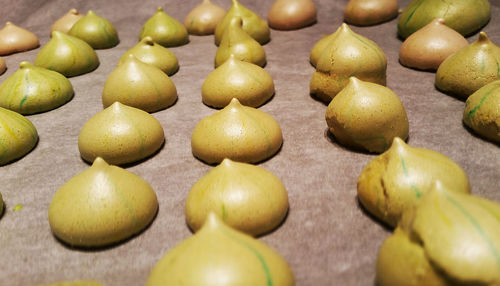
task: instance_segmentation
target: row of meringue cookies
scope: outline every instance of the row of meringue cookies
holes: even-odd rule
[[[394,137],[391,147],[386,151],[372,160],[364,169],[357,182],[358,198],[365,209],[375,217],[395,230],[394,234],[385,241],[379,251],[376,266],[376,285],[450,285],[474,283],[494,286],[500,282],[498,258],[500,251],[500,235],[497,230],[499,225],[497,218],[500,213],[500,204],[470,195],[470,185],[465,172],[454,162],[442,154],[428,149],[409,147],[400,137]],[[481,111],[490,113],[477,115],[484,121],[489,118],[488,127],[491,134],[498,136],[498,116],[493,113],[500,105],[497,96],[500,85],[496,73],[482,76],[477,72],[477,58],[485,57],[482,71],[488,73],[487,65],[498,66],[498,60],[495,56],[496,47],[489,42],[485,34],[481,32],[478,41],[469,46],[463,36],[453,30],[443,26],[445,19],[436,19],[412,35],[402,44],[399,61],[404,65],[419,69],[434,70],[439,67],[435,86],[442,91],[439,73],[441,61],[453,62],[441,74],[443,78],[454,72],[452,78],[463,76],[455,82],[466,81],[466,85],[483,86],[467,100],[464,122],[469,125],[466,119]],[[332,133],[342,127],[340,122],[329,123],[340,116],[327,112],[327,119]],[[347,87],[334,97],[331,104],[347,89],[352,89],[357,80],[351,79]],[[424,2],[413,1],[409,6],[413,12]],[[482,24],[476,24],[475,31],[487,22],[489,15],[480,19]],[[470,79],[464,78],[464,69],[473,74]],[[344,134],[337,132],[336,137],[342,144]],[[342,101],[342,107],[350,107],[349,102]],[[489,77],[489,85],[480,82]],[[453,70],[457,64],[461,70]],[[469,56],[460,58],[461,53]],[[444,6],[448,12],[449,3]],[[466,251],[472,247],[476,251]],[[487,132],[483,126],[480,131]],[[468,5],[477,4],[469,1]],[[468,2],[463,0],[459,5]]]
[[[201,121],[193,133],[193,143],[197,135],[204,139],[199,150],[205,150],[208,145],[220,147],[212,150],[217,158],[209,151],[208,157],[198,154],[194,146],[192,153],[206,162],[215,163],[225,158],[221,164],[213,169],[192,188],[186,203],[186,220],[196,234],[163,258],[152,273],[147,285],[164,285],[165,273],[191,273],[188,277],[198,284],[210,282],[201,274],[211,262],[212,252],[208,253],[204,259],[200,259],[198,252],[186,253],[183,260],[173,265],[169,262],[180,247],[185,244],[194,244],[197,249],[207,242],[224,263],[218,271],[226,271],[235,277],[235,281],[250,281],[251,285],[271,282],[277,285],[294,285],[294,279],[290,268],[279,255],[257,240],[229,228],[223,223],[252,235],[257,235],[268,232],[281,223],[288,210],[288,199],[286,191],[280,180],[270,172],[257,166],[233,161],[225,157],[251,162],[262,161],[278,151],[282,143],[282,135],[278,124],[271,116],[254,108],[241,105],[236,98],[227,100],[229,94],[242,94],[242,99],[252,105],[259,106],[268,100],[274,93],[274,85],[271,76],[258,66],[235,59],[235,55],[230,55],[229,60],[213,72],[204,83],[203,90],[214,95],[213,102],[207,104],[219,107],[228,106],[214,115]],[[134,89],[144,91],[143,81],[134,82],[126,79],[152,68],[129,55],[124,55],[125,59],[107,79],[103,92],[103,105],[117,100],[111,106],[89,120],[80,133],[79,146],[83,158],[88,161],[95,160],[91,168],[68,182],[54,196],[49,212],[49,219],[54,234],[64,241],[72,245],[88,247],[97,247],[120,241],[140,231],[150,223],[157,210],[157,202],[154,193],[141,205],[141,201],[128,202],[135,207],[150,211],[135,219],[140,223],[133,227],[122,220],[123,225],[115,225],[116,215],[124,209],[112,211],[97,204],[98,210],[91,209],[95,204],[81,201],[73,202],[83,206],[81,213],[77,213],[70,220],[60,215],[70,199],[77,200],[96,197],[88,193],[96,188],[82,188],[77,196],[73,191],[81,180],[93,182],[96,187],[106,185],[97,181],[108,176],[110,182],[116,181],[112,174],[102,175],[108,169],[122,170],[117,167],[107,165],[100,155],[118,164],[128,163],[114,160],[113,154],[98,151],[92,145],[97,143],[98,147],[107,148],[112,140],[120,145],[109,149],[113,153],[120,150],[119,146],[134,145],[113,136],[105,126],[111,123],[123,113],[127,113],[125,118],[134,118],[133,114],[140,114],[131,106],[138,105],[126,100],[135,97]],[[83,233],[66,233],[76,225],[82,225],[81,219],[88,222],[95,213],[100,213],[100,224],[95,225],[99,230],[89,232],[84,228],[79,228]],[[242,130],[249,133],[238,137],[227,134],[213,134],[220,129],[220,120],[229,124],[222,129],[223,133]],[[266,83],[263,88],[252,90],[255,80]],[[153,39],[145,37],[140,44],[155,46]],[[164,79],[147,76],[150,82],[168,82]],[[186,275],[175,275],[175,281],[185,281]],[[238,118],[249,124],[244,124],[254,127],[236,126],[239,122]],[[116,193],[115,186],[111,184],[106,192]],[[146,126],[150,129],[151,124],[143,122],[134,126]],[[213,248],[213,241],[217,241],[221,249]],[[155,17],[165,17],[159,9]],[[255,269],[255,265],[260,265],[261,271],[249,270]],[[235,80],[224,80],[228,74]],[[136,100],[142,105],[148,99]],[[94,135],[97,130],[103,130],[103,134]],[[243,77],[244,86],[237,86]],[[191,267],[195,258],[198,267]],[[163,108],[157,102],[151,106]],[[207,144],[211,139],[215,140],[214,144]],[[171,85],[170,91],[175,91],[175,86]],[[210,102],[205,95],[203,102]],[[259,207],[263,212],[254,212]],[[108,234],[111,225],[114,231]],[[240,253],[244,259],[233,253]],[[155,137],[145,134],[145,138]],[[155,95],[158,101],[161,96]],[[221,234],[227,237],[220,239]],[[218,216],[225,222],[219,221]]]
[[[261,45],[269,41],[269,30],[265,21],[236,1],[215,30],[215,40],[219,45],[215,59],[215,70],[208,75],[202,86],[202,102],[209,106],[222,109],[200,121],[192,132],[191,143],[193,155],[204,162],[211,164],[220,164],[213,168],[192,187],[186,200],[186,221],[195,234],[162,258],[153,270],[146,285],[177,285],[183,283],[201,285],[242,283],[246,285],[294,285],[294,276],[289,266],[279,255],[257,240],[249,237],[264,234],[276,228],[285,218],[289,208],[287,191],[280,179],[266,169],[248,163],[257,163],[269,158],[279,151],[283,140],[280,126],[272,116],[256,108],[268,102],[274,94],[273,78],[262,67],[266,64],[265,53]],[[210,278],[203,274],[215,256],[219,262],[217,268],[209,267],[219,274]],[[201,245],[210,245],[210,250],[199,255]],[[262,30],[249,35],[244,27]],[[228,277],[234,277],[229,281],[222,281]]]
[[[288,195],[282,182],[274,175],[263,168],[248,163],[255,163],[271,158],[282,146],[282,132],[276,120],[266,113],[255,108],[269,101],[274,94],[274,84],[272,78],[262,67],[266,63],[264,50],[260,45],[269,41],[269,31],[266,23],[255,14],[234,0],[233,5],[215,31],[215,41],[220,44],[215,59],[215,69],[205,80],[202,87],[202,101],[209,106],[222,109],[200,121],[193,130],[191,143],[194,156],[209,164],[220,163],[199,180],[189,192],[186,202],[186,221],[195,234],[162,258],[152,272],[146,285],[176,285],[181,282],[196,285],[238,283],[249,285],[271,284],[276,285],[294,285],[293,274],[285,261],[276,253],[260,242],[234,230],[255,236],[264,234],[276,228],[284,219],[288,210]],[[214,272],[227,274],[210,277],[203,275],[208,264],[212,265],[214,256],[220,262]],[[248,35],[244,27],[264,27],[263,31]],[[210,245],[209,250],[200,255],[198,250],[204,245]],[[218,41],[218,32],[227,24]],[[230,282],[219,280],[234,277]]]

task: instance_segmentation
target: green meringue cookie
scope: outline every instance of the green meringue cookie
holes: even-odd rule
[[[311,62],[315,62],[316,54],[319,54],[316,65],[316,71],[314,72],[310,82],[310,94],[327,103],[348,84],[350,77],[356,77],[361,80],[375,83],[381,85],[386,85],[386,78],[387,60],[384,52],[376,43],[352,31],[347,24],[343,23],[335,33],[322,40],[313,48],[314,58],[311,54]]]
[[[0,165],[4,165],[25,155],[33,149],[38,141],[38,134],[34,125],[25,117],[13,111],[0,107]]]
[[[473,34],[487,23],[490,18],[490,5],[488,0],[412,0],[406,7],[400,16],[398,23],[398,34],[403,38],[407,37],[429,23],[436,18],[444,18],[447,26],[466,36]]]
[[[118,34],[114,26],[106,19],[101,17],[96,14],[90,9],[87,14],[75,23],[69,31],[69,35],[77,37],[83,40],[95,49],[103,49],[110,48],[116,46],[119,42]]]
[[[203,161],[210,164],[222,162],[226,158],[236,161],[253,163],[262,161],[272,156],[278,152],[283,142],[282,131],[277,121],[270,115],[258,109],[241,105],[237,99],[233,98],[227,106],[213,114],[202,119],[198,123],[192,133],[191,140],[191,144],[193,155]]]
[[[160,149],[164,142],[165,138],[163,129],[159,121],[154,117],[145,111],[116,102],[114,103],[89,119],[84,125],[79,135],[78,144],[81,156],[85,160],[92,163],[98,156],[110,163],[115,165],[131,163],[145,158],[153,154]]]
[[[294,286],[295,282],[293,274],[287,263],[279,254],[264,243],[254,238],[228,226],[214,213],[209,213],[201,229],[193,235],[176,246],[161,258],[153,269],[147,281],[145,286],[177,286],[181,285],[212,286],[254,286],[258,285],[277,286]]]
[[[358,197],[363,206],[373,215],[391,226],[395,227],[405,211],[413,206],[420,198],[431,190],[437,179],[449,190],[464,193],[471,192],[467,176],[460,166],[443,154],[428,149],[411,147],[398,137],[396,137],[387,151],[375,158],[366,165],[357,182]]]
[[[237,98],[244,106],[257,107],[268,101],[273,95],[275,90],[273,80],[270,74],[264,69],[257,65],[236,59],[232,54],[229,59],[207,76],[202,86],[202,100],[206,105],[219,108],[223,108],[231,102],[232,98]]]
[[[288,195],[282,182],[272,173],[261,167],[246,163],[236,162],[226,158],[217,166],[212,169],[200,179],[196,183],[191,189],[186,200],[185,214],[188,225],[196,232],[201,228],[210,212],[217,213],[227,225],[253,236],[268,232],[277,227],[284,219],[288,210]]]
[[[401,221],[393,236],[389,237],[380,248],[376,264],[376,282],[378,286],[394,285],[403,286],[434,285],[500,285],[500,204],[481,198],[452,191],[445,188],[437,181],[435,187],[427,194],[412,208],[405,212]]]
[[[322,37],[321,39],[316,42],[312,49],[310,53],[310,62],[313,67],[316,67],[318,61],[321,55],[321,54],[331,40],[335,38],[340,31],[338,28],[335,32],[327,36]]]
[[[237,59],[255,64],[264,67],[266,63],[266,55],[262,46],[242,29],[242,21],[240,17],[231,18],[230,24],[226,28],[219,47],[216,52],[215,63],[216,68],[224,63],[232,54]]]
[[[500,143],[500,79],[484,86],[468,97],[463,116],[463,122],[469,127],[482,137],[483,137],[494,142]]]
[[[230,9],[226,14],[222,20],[217,26],[215,32],[215,44],[218,45],[221,43],[225,29],[227,28],[233,18],[240,17],[243,23],[242,27],[244,31],[262,45],[266,44],[270,39],[270,31],[268,26],[267,21],[261,18],[254,12],[250,10],[244,6],[236,0],[232,0],[232,5]]]
[[[325,118],[330,131],[335,137],[336,141],[345,146],[355,149],[368,150],[366,151],[381,153],[388,149],[394,138],[398,137],[404,140],[408,137],[409,127],[409,123],[405,109],[401,101],[397,95],[388,88],[377,84],[360,80],[355,77],[351,77],[347,86],[340,91],[333,99],[328,106],[326,111]]]
[[[72,99],[74,93],[70,81],[60,73],[43,68],[34,66],[25,61],[20,63],[20,68],[0,85],[0,106],[17,112],[23,114],[30,114],[52,110],[64,104]]]
[[[53,31],[51,40],[44,46],[41,49],[36,57],[34,64],[41,67],[56,71],[68,77],[84,74],[95,70],[99,65],[99,60],[96,53],[91,46],[84,41],[78,38],[57,31]]]
[[[435,85],[440,91],[465,99],[470,95],[485,85],[493,81],[500,79],[500,47],[490,41],[486,33],[480,32],[478,39],[476,41],[452,54],[443,61],[436,72]]]
[[[101,158],[97,157],[90,168],[76,175],[57,190],[51,201],[48,212],[49,223],[52,231],[58,238],[72,246],[87,247],[98,247],[115,243],[127,238],[141,231],[149,225],[157,213],[158,205],[156,194],[149,184],[140,177],[122,168],[110,165]]]
[[[177,91],[175,85],[163,71],[156,67],[142,62],[137,59],[130,53],[128,59],[120,63],[118,67],[109,75],[105,83],[102,95],[103,105],[106,108],[115,102],[119,102],[125,105],[141,109],[148,112],[155,112],[166,108],[174,104],[177,99]]]
[[[189,37],[186,29],[183,24],[168,15],[164,12],[162,7],[158,7],[156,13],[150,18],[147,21],[143,26],[140,32],[139,39],[140,40],[150,35],[153,41],[165,47],[172,47],[179,46],[189,43]]]
[[[160,69],[164,72],[169,76],[173,75],[178,71],[179,67],[178,60],[174,53],[173,53],[168,49],[154,42],[150,36],[146,36],[135,46],[123,54],[120,59],[120,63],[127,60],[130,54],[134,55],[137,59],[145,63],[155,66]]]

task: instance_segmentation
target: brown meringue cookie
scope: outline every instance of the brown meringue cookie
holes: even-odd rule
[[[67,34],[71,28],[77,21],[83,17],[74,7],[73,9],[69,10],[66,14],[57,20],[51,27],[51,35],[53,31],[58,31]]]
[[[365,26],[374,25],[388,21],[394,19],[398,14],[398,0],[350,0],[346,6],[344,10],[344,16],[345,22],[355,25],[361,26]]]
[[[445,25],[445,20],[442,18],[437,18],[408,37],[401,46],[399,54],[399,59],[401,64],[408,67],[424,70],[436,70],[439,66],[447,57],[468,45],[467,40],[459,33]]]
[[[268,22],[270,27],[279,30],[290,30],[303,28],[316,22],[316,17],[317,13],[315,3],[311,0],[276,0],[272,6],[268,14]]]
[[[202,3],[197,6],[187,15],[185,19],[184,24],[189,34],[198,35],[205,35],[214,34],[217,24],[222,20],[226,13],[224,9],[214,4],[209,0],[202,0]]]
[[[3,58],[1,56],[0,58],[0,75],[4,73],[6,69],[7,69],[6,64]]]
[[[35,34],[27,30],[17,26],[10,22],[7,22],[4,27],[4,28],[0,30],[0,55],[8,55],[13,53],[25,51],[33,49],[39,47],[39,40]]]

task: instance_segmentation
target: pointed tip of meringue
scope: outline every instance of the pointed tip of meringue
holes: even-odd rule
[[[477,42],[489,42],[489,38],[487,34],[483,31],[482,30],[479,34],[479,36]]]
[[[19,66],[20,70],[21,69],[32,67],[32,64],[30,62],[26,61],[22,61]]]

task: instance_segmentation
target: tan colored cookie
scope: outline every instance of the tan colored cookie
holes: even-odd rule
[[[84,41],[78,38],[57,31],[53,31],[51,40],[41,48],[35,59],[34,64],[41,67],[56,71],[68,77],[84,74],[95,70],[99,65],[99,60],[96,53],[91,46]]]
[[[222,286],[229,285],[250,286],[261,285],[290,286],[295,285],[293,273],[287,263],[279,254],[263,243],[224,224],[215,214],[211,213],[207,218],[202,228],[195,234],[178,245],[164,256],[155,266],[146,282],[146,286],[203,285],[215,285]]]
[[[148,36],[146,36],[135,46],[123,54],[120,59],[120,63],[126,61],[130,54],[134,55],[137,59],[147,64],[153,65],[160,69],[164,72],[169,76],[173,75],[178,71],[179,67],[178,60],[174,53],[173,53],[168,49],[154,42],[152,38]]]
[[[272,28],[280,30],[290,30],[303,28],[316,22],[316,15],[317,13],[315,3],[311,0],[276,0],[271,7],[267,17],[269,25]]]
[[[4,165],[23,156],[31,151],[35,146],[38,141],[38,134],[34,125],[25,117],[13,111],[0,107],[0,136],[1,140],[0,151],[0,165]]]
[[[233,18],[241,18],[243,23],[242,28],[245,32],[262,45],[266,44],[270,39],[270,31],[267,22],[261,18],[256,13],[249,9],[244,6],[236,0],[232,0],[232,5],[231,7],[222,20],[217,26],[214,34],[215,38],[215,44],[218,45],[221,43],[224,32],[231,22]]]
[[[497,143],[500,143],[500,80],[496,80],[484,86],[468,97],[463,116],[463,122],[469,127],[482,137]]]
[[[361,80],[376,83],[382,85],[386,85],[386,75],[387,61],[384,52],[380,49],[376,43],[360,35],[353,32],[346,24],[344,24],[330,37],[328,37],[328,41],[322,50],[317,62],[316,69],[310,81],[310,93],[324,102],[329,103],[348,83],[350,77],[356,77]]]
[[[104,109],[115,102],[119,102],[123,104],[141,109],[148,112],[153,112],[164,109],[174,104],[177,99],[177,91],[175,86],[166,73],[154,66],[139,61],[131,53],[126,60],[120,63],[118,67],[109,75],[105,83],[102,94],[102,98]]]
[[[118,34],[114,26],[106,19],[98,15],[91,10],[89,10],[87,14],[76,22],[71,28],[68,34],[74,36],[83,40],[95,49],[105,49],[110,48],[115,46],[119,44],[119,39]]]
[[[408,37],[403,43],[400,49],[399,56],[400,63],[405,66],[423,70],[437,70],[439,66],[447,57],[468,45],[467,41],[461,34],[446,26],[443,18],[439,18],[434,20]]]
[[[4,81],[0,86],[0,106],[17,112],[23,114],[30,114],[48,111],[56,108],[66,103],[72,99],[74,94],[73,88],[69,80],[61,74],[57,72],[40,67],[33,66],[28,62],[22,61],[18,70]]]
[[[381,286],[392,285],[410,286],[425,285],[500,285],[499,259],[500,255],[500,205],[494,202],[477,197],[445,189],[438,181],[434,190],[423,196],[416,206],[405,213],[393,236],[387,239],[380,249],[377,261],[376,274],[376,283]]]
[[[0,31],[0,55],[7,55],[18,52],[21,52],[37,48],[39,45],[39,40],[35,34],[23,28],[17,26],[10,22],[7,22],[4,27]]]
[[[157,197],[148,183],[138,176],[124,169],[114,166],[108,165],[103,159],[98,157],[90,168],[75,176],[58,189],[52,199],[48,213],[50,226],[55,236],[72,246],[91,247],[98,247],[118,242],[131,236],[143,230],[155,217],[158,207]]]
[[[73,8],[73,9],[69,10],[66,14],[54,22],[54,23],[51,27],[51,33],[54,31],[58,31],[67,34],[75,23],[83,17],[77,10]]]
[[[347,23],[360,26],[366,26],[379,24],[393,19],[397,17],[398,13],[398,0],[350,0],[344,9],[344,19]]]
[[[253,63],[262,67],[266,65],[266,57],[265,52],[262,46],[242,29],[242,18],[236,17],[231,19],[231,21],[225,30],[219,47],[216,52],[215,63],[216,68],[224,63],[233,54],[237,59],[248,62]]]
[[[234,162],[229,159],[224,159],[221,164],[211,170],[193,186],[187,197],[185,210],[187,223],[195,232],[201,228],[209,213],[213,212],[219,216],[228,226],[254,236],[268,232],[277,227],[285,217],[288,210],[288,198],[286,190],[282,182],[270,172],[260,167],[245,163]]]
[[[226,11],[221,7],[212,3],[210,0],[202,0],[202,3],[198,5],[192,10],[188,14],[185,19],[184,24],[189,34],[198,35],[207,35],[214,34],[217,24],[222,20],[226,13]]]
[[[148,36],[151,37],[153,41],[165,47],[172,47],[184,45],[189,42],[189,37],[186,29],[180,22],[173,18],[168,15],[164,12],[162,7],[158,7],[156,13],[150,18],[147,21],[142,27],[141,32],[140,30],[139,41]]]
[[[158,120],[146,112],[136,108],[127,106],[115,101],[112,105],[95,115],[86,122],[81,131],[78,140],[78,145],[82,159],[90,162],[94,161],[96,157],[101,157],[111,164],[124,164],[134,162],[145,158],[151,155],[160,149],[164,141],[164,134],[163,129]]]
[[[351,77],[347,86],[332,100],[328,106],[325,117],[330,131],[339,143],[348,147],[356,149],[362,149],[372,152],[381,153],[388,149],[393,139],[397,137],[407,140],[409,129],[409,124],[405,109],[397,95],[387,88],[377,84],[362,81],[354,77]]]
[[[493,81],[500,79],[499,67],[500,59],[500,47],[490,41],[486,33],[480,32],[478,39],[474,42],[451,55],[440,65],[436,73],[435,84],[438,89],[446,93],[465,99],[480,88]]]
[[[268,101],[274,95],[274,84],[272,78],[267,71],[257,65],[239,60],[232,55],[229,59],[208,75],[202,86],[202,101],[209,106],[222,108],[229,104],[232,98],[237,98],[244,106],[257,107]]]
[[[242,106],[236,98],[233,98],[230,104],[223,109],[213,114],[202,119],[196,126],[192,134],[191,140],[192,154],[201,160],[210,164],[219,163],[225,158],[242,162],[258,162],[266,159],[272,156],[280,149],[282,142],[282,133],[279,125],[273,117],[262,111],[251,107]]]
[[[357,183],[358,197],[363,206],[373,215],[391,226],[396,227],[403,213],[410,208],[423,196],[431,190],[437,179],[448,189],[455,192],[470,193],[470,188],[467,176],[460,166],[443,154],[428,149],[411,147],[399,138],[395,137],[390,148],[367,164],[358,179]]]

